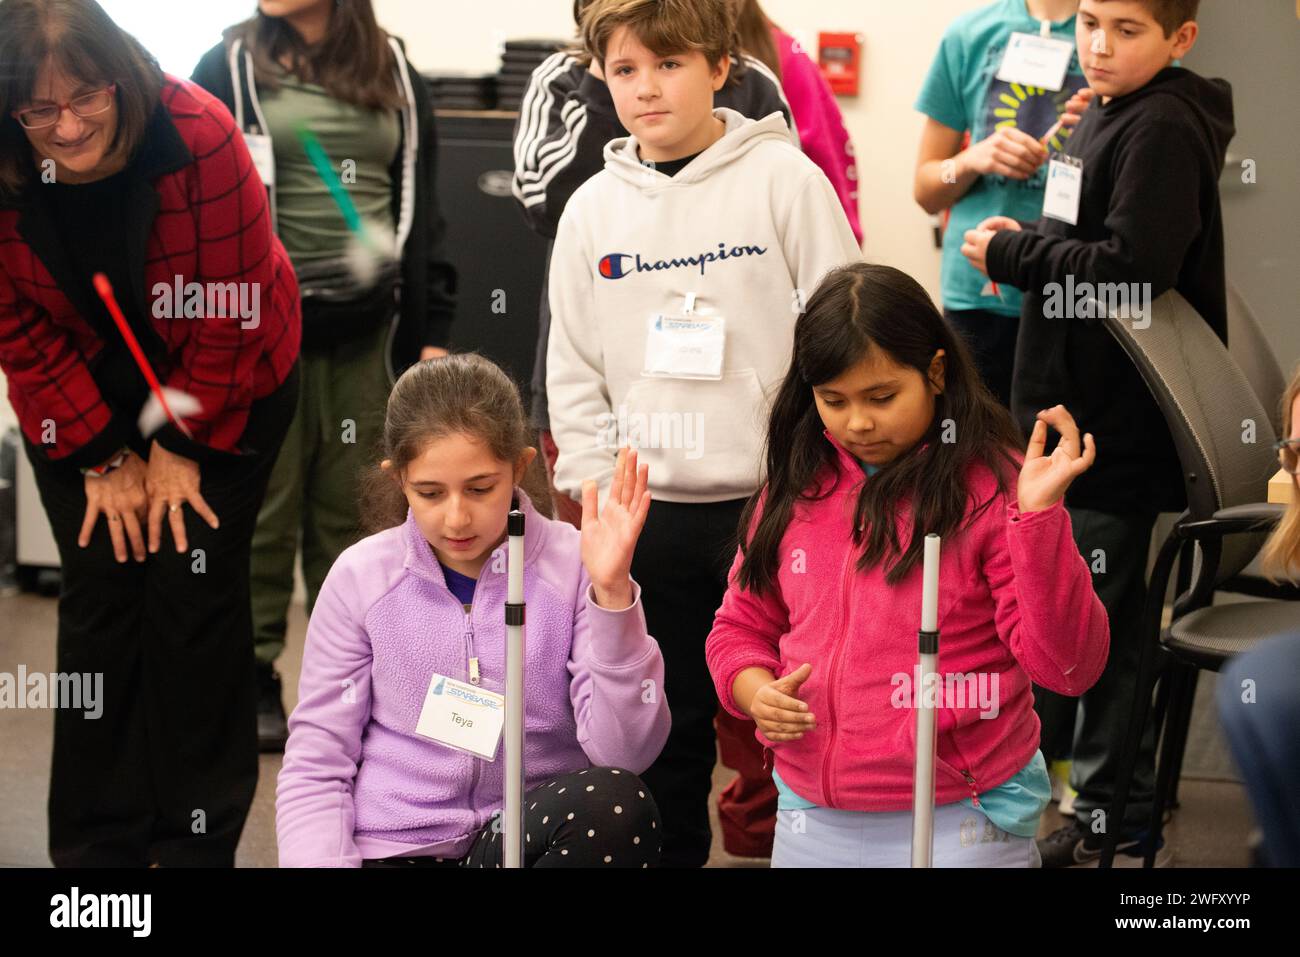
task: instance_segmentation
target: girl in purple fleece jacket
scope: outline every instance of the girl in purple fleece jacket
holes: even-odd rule
[[[299,688],[277,792],[277,830],[280,866],[442,865],[501,866],[498,815],[503,802],[503,758],[492,709],[476,712],[487,742],[470,738],[450,701],[505,694],[505,523],[514,498],[526,515],[524,592],[527,605],[525,719],[525,866],[652,866],[658,859],[661,826],[654,800],[637,776],[659,755],[670,725],[659,646],[647,633],[638,587],[629,574],[633,551],[648,511],[647,466],[637,466],[635,451],[621,451],[609,500],[598,517],[594,482],[583,486],[583,531],[539,515],[520,485],[534,457],[518,392],[502,371],[481,356],[467,354],[416,364],[399,379],[387,403],[382,470],[368,483],[366,505],[393,525],[343,552],[327,576],[310,620]]]

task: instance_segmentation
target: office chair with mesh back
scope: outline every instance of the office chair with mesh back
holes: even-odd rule
[[[1280,434],[1283,424],[1279,400],[1285,392],[1287,381],[1254,313],[1236,285],[1229,280],[1226,285],[1228,353],[1237,364],[1269,417],[1275,432]],[[1240,573],[1224,580],[1218,586],[1219,591],[1265,598],[1292,600],[1300,599],[1300,586],[1287,582],[1277,583],[1244,570]],[[1186,744],[1185,738],[1172,768],[1172,792],[1167,808],[1179,807],[1178,793]],[[1176,587],[1180,593],[1187,587],[1190,562],[1181,562]],[[1193,695],[1197,682],[1194,674],[1191,681]]]
[[[1265,504],[1267,480],[1277,470],[1272,419],[1236,362],[1209,326],[1178,292],[1171,290],[1155,300],[1146,328],[1135,329],[1132,320],[1111,314],[1103,321],[1141,373],[1168,423],[1181,464],[1188,505],[1161,546],[1149,583],[1142,625],[1143,643],[1131,719],[1123,740],[1112,745],[1121,749],[1114,801],[1109,813],[1100,867],[1112,867],[1142,735],[1159,679],[1154,718],[1160,743],[1155,795],[1144,865],[1152,867],[1161,836],[1163,812],[1172,795],[1190,720],[1198,669],[1218,670],[1224,662],[1264,639],[1300,624],[1300,604],[1282,601],[1253,601],[1212,607],[1214,591],[1251,562],[1283,508]],[[1190,565],[1186,588],[1175,597],[1170,627],[1162,628],[1164,596],[1179,553]]]

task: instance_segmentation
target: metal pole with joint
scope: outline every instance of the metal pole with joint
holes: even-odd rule
[[[508,588],[505,606],[506,642],[506,693],[504,750],[505,754],[503,828],[503,867],[508,868],[523,868],[525,846],[523,799],[525,785],[524,750],[524,632],[525,612],[524,589],[524,535],[525,517],[516,499],[508,516],[508,562],[507,566]]]
[[[916,748],[913,801],[913,827],[910,865],[915,868],[932,868],[934,806],[935,802],[936,714],[933,700],[927,703],[925,691],[930,681],[937,679],[939,640],[937,621],[940,539],[937,534],[928,534],[924,541],[923,590],[921,627],[918,633],[918,648],[919,662],[916,693]]]

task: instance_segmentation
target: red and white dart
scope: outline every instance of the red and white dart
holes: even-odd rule
[[[96,273],[93,277],[93,285],[117,327],[138,367],[150,387],[151,395],[141,410],[137,423],[141,435],[148,438],[170,420],[186,437],[192,438],[191,432],[182,420],[182,416],[192,416],[201,411],[201,405],[196,398],[178,389],[162,386],[117,303],[110,281],[104,273]]]

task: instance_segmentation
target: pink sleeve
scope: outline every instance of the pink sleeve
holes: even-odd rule
[[[803,151],[825,174],[833,186],[859,245],[863,238],[859,215],[857,193],[857,174],[852,144],[837,103],[818,67],[802,49],[796,49],[792,38],[774,30],[780,57],[782,87],[795,119]]]
[[[1060,694],[1077,697],[1090,688],[1102,674],[1109,651],[1109,625],[1106,611],[1094,590],[1088,569],[1073,539],[1068,511],[1060,502],[1048,508],[1022,515],[1014,501],[1005,507],[1006,521],[997,523],[1003,531],[994,530],[992,546],[986,553],[983,570],[996,603],[995,618],[998,635],[1034,682]]]
[[[765,667],[775,675],[780,673],[779,639],[788,631],[788,612],[775,586],[762,596],[739,586],[735,579],[743,559],[739,549],[729,575],[729,585],[705,646],[706,661],[714,681],[719,700],[728,712],[741,719],[749,719],[737,706],[731,689],[737,674],[748,667]]]

